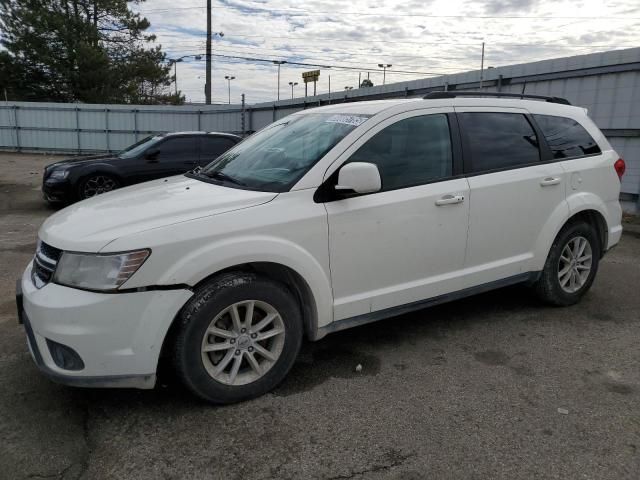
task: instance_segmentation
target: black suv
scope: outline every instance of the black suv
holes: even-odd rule
[[[45,167],[42,189],[45,200],[51,203],[68,203],[87,198],[125,186],[159,178],[185,173],[199,166],[205,166],[240,141],[241,137],[232,134],[207,132],[176,132],[149,136],[116,154],[100,155],[74,158],[54,163]]]

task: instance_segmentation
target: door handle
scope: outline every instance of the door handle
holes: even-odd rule
[[[465,200],[463,195],[453,195],[449,194],[442,197],[435,202],[436,206],[442,206],[461,203]]]
[[[540,185],[544,187],[547,186],[551,186],[560,184],[561,180],[561,178],[557,177],[547,177],[542,180],[541,179]]]

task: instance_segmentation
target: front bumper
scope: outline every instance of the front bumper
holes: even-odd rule
[[[19,319],[24,325],[32,357],[39,368],[44,374],[56,382],[74,386],[101,387],[154,388],[157,365],[163,341],[172,322],[182,306],[193,295],[190,290],[183,289],[120,293],[101,293],[89,292],[50,283],[38,290],[31,281],[31,267],[28,267],[18,285],[17,292],[18,313]],[[82,358],[83,368],[79,370],[66,370],[57,365],[50,349],[51,341],[70,348]]]
[[[43,197],[46,201],[54,203],[61,202],[68,202],[74,200],[75,193],[73,184],[68,179],[61,179],[63,180],[53,179],[47,179],[43,181],[42,188]]]

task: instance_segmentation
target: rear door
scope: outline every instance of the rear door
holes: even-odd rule
[[[228,137],[222,136],[207,135],[200,137],[200,151],[198,165],[203,167],[207,165],[217,158],[220,155],[232,147],[238,142],[233,139]]]
[[[566,215],[568,209],[565,198],[566,175],[559,163],[551,161],[548,148],[527,111],[513,108],[503,108],[455,107],[463,138],[464,168],[470,187],[469,237],[465,265],[464,287],[471,287],[527,274],[532,268],[537,240],[549,218],[560,208]]]
[[[147,151],[142,153],[135,163],[135,172],[132,168],[132,183],[136,183],[183,173],[194,168],[198,159],[197,136],[168,136],[165,140],[153,146]],[[155,152],[152,156],[149,154]]]

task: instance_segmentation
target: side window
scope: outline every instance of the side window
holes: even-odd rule
[[[595,141],[584,128],[577,122],[569,118],[544,115],[533,115],[549,146],[555,159],[569,158],[601,153],[601,150]]]
[[[206,136],[201,138],[201,155],[208,158],[213,159],[226,151],[236,144],[233,140],[223,137],[218,137]]]
[[[458,114],[463,132],[467,137],[471,172],[480,172],[530,164],[540,161],[540,156],[538,142],[535,132],[527,119],[523,114],[490,112],[469,112]]]
[[[356,151],[348,161],[353,162],[369,162],[377,165],[381,175],[383,191],[423,184],[451,176],[452,172],[452,148],[448,120],[446,114],[432,114],[401,120],[385,128],[370,139]]]
[[[170,137],[159,145],[158,146],[159,154],[158,159],[195,159],[197,154],[196,145],[197,139],[193,137]]]

